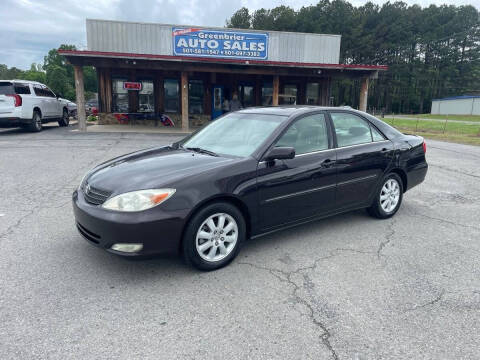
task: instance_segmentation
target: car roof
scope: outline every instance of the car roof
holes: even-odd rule
[[[20,83],[33,84],[37,84],[44,85],[41,83],[36,81],[26,80],[16,79],[12,79],[14,80],[0,80],[0,82]]]
[[[237,111],[243,113],[267,114],[272,115],[288,116],[288,117],[320,110],[346,110],[358,113],[363,113],[363,112],[353,109],[350,107],[334,107],[324,106],[302,105],[285,105],[281,106],[252,107],[251,107]]]

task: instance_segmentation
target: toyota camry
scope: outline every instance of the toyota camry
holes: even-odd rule
[[[343,212],[364,208],[374,217],[384,219],[391,217],[399,210],[405,192],[423,181],[427,173],[426,146],[423,137],[403,134],[380,120],[366,113],[344,108],[303,106],[251,108],[227,114],[186,138],[169,146],[151,148],[122,156],[99,165],[87,173],[73,194],[73,204],[77,229],[88,242],[116,254],[128,256],[141,256],[165,253],[182,254],[188,263],[202,270],[212,270],[224,266],[234,259],[246,239],[252,239],[268,233]]]

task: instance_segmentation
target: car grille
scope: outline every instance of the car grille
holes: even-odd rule
[[[104,203],[112,193],[108,191],[93,187],[87,183],[86,183],[83,188],[83,193],[86,201],[91,204],[96,205],[100,205]]]

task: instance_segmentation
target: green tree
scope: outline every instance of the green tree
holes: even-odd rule
[[[246,29],[250,28],[250,24],[251,18],[249,11],[246,7],[242,7],[242,8],[235,12],[229,20],[227,20],[226,26],[230,28],[237,28]]]
[[[387,2],[381,6],[369,2],[361,6],[356,7],[344,0],[321,0],[315,5],[303,7],[297,11],[285,6],[254,11],[249,18],[250,27],[254,29],[336,34],[342,35],[340,62],[348,64],[383,64],[389,66],[389,70],[380,74],[378,79],[372,82],[369,94],[369,104],[378,109],[384,108],[388,111],[401,112],[425,112],[429,111],[432,98],[471,93],[480,93],[480,13],[474,6],[432,5],[423,8],[417,5],[408,6],[405,2]],[[359,80],[337,79],[331,86],[336,105],[345,104],[358,107]],[[248,9],[243,8],[241,14],[249,14]]]

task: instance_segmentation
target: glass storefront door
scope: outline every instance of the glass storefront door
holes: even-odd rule
[[[238,96],[243,108],[245,108],[255,106],[255,96],[254,89],[253,85],[247,84],[242,84],[238,86]]]
[[[141,80],[142,87],[138,95],[138,112],[151,113],[155,112],[154,97],[154,88],[153,81],[149,80]]]

